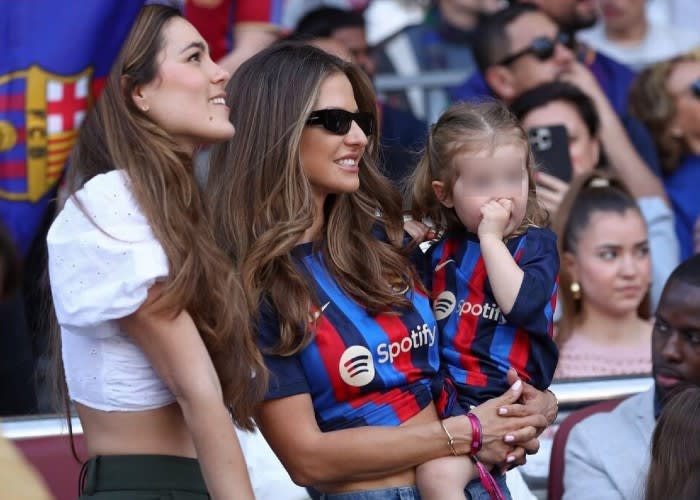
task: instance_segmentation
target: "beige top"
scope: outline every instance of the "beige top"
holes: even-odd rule
[[[14,447],[11,442],[0,436],[0,483],[2,490],[0,497],[15,500],[49,500],[53,498],[49,493],[44,482],[41,477],[37,472]]]
[[[614,347],[594,342],[582,335],[574,335],[560,350],[559,361],[555,374],[555,378],[582,378],[642,374],[651,374],[651,347],[649,341],[645,339],[636,346]]]

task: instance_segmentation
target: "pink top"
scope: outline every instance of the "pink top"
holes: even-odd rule
[[[579,378],[642,374],[651,374],[651,349],[650,342],[646,341],[636,346],[631,346],[623,348],[596,343],[581,335],[575,335],[561,348],[558,365],[555,374],[555,378]]]

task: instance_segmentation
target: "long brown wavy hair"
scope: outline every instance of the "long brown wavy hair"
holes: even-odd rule
[[[700,498],[700,446],[700,428],[697,422],[697,417],[700,413],[700,387],[695,386],[687,387],[676,392],[666,404],[662,411],[653,434],[651,445],[651,456],[646,485],[645,500],[662,500],[670,498],[681,500],[692,500]]]
[[[240,271],[251,317],[256,317],[262,304],[266,303],[279,314],[280,341],[273,352],[288,355],[298,352],[311,340],[314,331],[309,325],[310,307],[318,302],[311,286],[298,270],[290,252],[316,218],[312,188],[303,170],[300,155],[300,142],[307,118],[318,100],[322,82],[332,74],[344,74],[350,82],[360,111],[371,112],[376,117],[376,99],[370,82],[360,68],[314,47],[295,42],[283,42],[261,52],[243,64],[236,72],[226,88],[231,109],[231,119],[237,129],[236,135],[226,143],[214,146],[211,154],[208,190],[216,225],[216,237]],[[360,188],[355,192],[329,195],[324,206],[324,227],[314,242],[331,274],[346,293],[373,314],[408,304],[408,299],[392,290],[414,287],[414,281],[409,262],[402,250],[401,196],[379,172],[376,163],[378,138],[375,126],[361,160],[359,172]],[[386,242],[373,236],[372,230],[378,223],[384,227],[389,237]]]
[[[93,176],[117,169],[123,169],[128,175],[134,197],[167,255],[170,271],[157,305],[165,312],[175,314],[184,310],[190,314],[208,350],[220,379],[226,404],[230,406],[235,422],[244,429],[254,428],[252,416],[267,387],[267,372],[247,326],[248,318],[239,278],[215,240],[201,191],[195,180],[191,153],[178,145],[170,135],[136,106],[131,97],[135,87],[146,84],[158,78],[158,58],[164,44],[163,31],[170,21],[180,15],[179,10],[159,5],[150,5],[142,9],[112,68],[101,96],[83,122],[71,160],[69,184],[72,196]],[[109,235],[109,227],[99,228]]]
[[[667,87],[667,81],[674,68],[679,64],[685,62],[696,62],[700,60],[698,54],[691,53],[652,65],[641,72],[635,80],[630,91],[630,110],[650,131],[659,152],[659,156],[665,174],[670,176],[677,167],[682,156],[688,151],[684,139],[673,133],[671,123],[677,111],[675,98],[669,91]]]
[[[525,151],[527,160],[528,192],[525,217],[519,228],[509,237],[513,237],[523,233],[529,227],[539,227],[546,226],[548,221],[547,213],[537,200],[534,176],[535,163],[526,133],[518,123],[514,115],[501,102],[488,100],[480,103],[460,103],[450,106],[430,129],[426,146],[416,168],[405,184],[406,196],[412,198],[411,206],[414,217],[421,219],[428,217],[435,225],[439,233],[447,232],[464,227],[453,208],[445,207],[434,193],[432,186],[432,181],[443,181],[445,192],[451,192],[457,177],[453,162],[456,156],[463,153],[479,153],[487,150],[492,151],[498,146],[506,144],[514,144],[522,147]]]
[[[557,244],[561,258],[559,296],[562,307],[562,315],[558,323],[558,330],[555,339],[560,348],[571,338],[574,329],[581,322],[582,299],[576,299],[571,289],[571,285],[574,280],[563,256],[567,253],[576,254],[581,234],[588,226],[593,213],[599,212],[623,214],[628,210],[633,210],[643,218],[637,203],[623,182],[612,175],[597,171],[593,171],[577,177],[573,180],[557,211],[552,223],[552,228],[557,235]],[[650,296],[647,291],[636,312],[640,318],[650,319]]]

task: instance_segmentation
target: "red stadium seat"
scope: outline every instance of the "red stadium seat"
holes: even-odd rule
[[[563,482],[565,462],[565,449],[568,436],[573,426],[585,418],[596,413],[609,412],[615,408],[625,398],[619,398],[604,401],[600,403],[594,404],[573,412],[564,419],[560,425],[554,437],[550,458],[550,463],[548,481],[548,500],[561,500],[564,491],[563,486]]]
[[[45,480],[51,492],[57,500],[75,500],[78,496],[78,482],[81,464],[73,457],[68,436],[57,436],[17,439],[12,442],[25,456],[30,463],[35,467]],[[76,435],[74,438],[77,455],[82,458],[87,456],[83,435]]]

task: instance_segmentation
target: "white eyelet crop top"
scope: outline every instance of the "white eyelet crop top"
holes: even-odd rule
[[[168,274],[167,257],[132,195],[127,174],[119,169],[92,178],[76,194],[92,221],[88,219],[71,196],[49,229],[47,238],[50,282],[54,305],[61,331],[63,361],[70,399],[102,411],[135,411],[159,408],[176,400],[154,370],[144,353],[116,321],[134,312],[145,302],[148,290],[156,281],[164,279]]]

